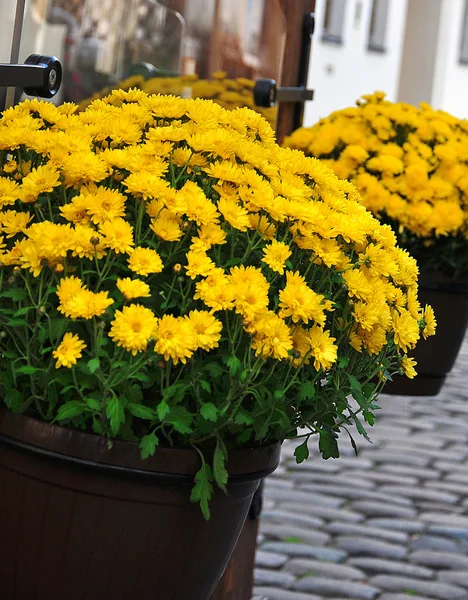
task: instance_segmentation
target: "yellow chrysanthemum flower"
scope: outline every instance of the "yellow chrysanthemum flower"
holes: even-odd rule
[[[163,270],[163,266],[162,261],[158,253],[154,250],[150,248],[141,247],[137,247],[131,251],[128,261],[128,267],[140,276],[146,276],[150,274],[158,273]]]
[[[77,363],[77,360],[82,357],[82,351],[87,345],[80,339],[78,335],[66,332],[59,346],[52,352],[53,356],[56,360],[56,368],[65,367],[70,368]]]
[[[293,348],[293,343],[290,330],[286,323],[277,315],[271,312],[267,312],[252,324],[252,329],[255,331],[252,346],[256,351],[256,355],[266,358],[271,356],[276,359],[283,359],[288,357],[289,353]]]
[[[211,350],[218,347],[222,329],[222,323],[209,312],[205,311],[194,310],[186,317],[192,326],[196,336],[196,346],[204,350]]]
[[[413,358],[406,356],[405,355],[402,359],[401,364],[401,369],[402,367],[404,373],[408,378],[413,379],[416,375],[417,377],[417,373],[414,367],[418,364],[417,363]]]
[[[399,312],[394,311],[392,318],[393,322],[394,340],[397,345],[403,352],[407,352],[408,349],[414,348],[420,336],[420,332],[418,322],[407,310],[403,310]]]
[[[293,273],[289,270],[286,274],[286,287],[279,292],[279,297],[280,317],[285,318],[290,317],[294,323],[303,322],[307,324],[311,319],[323,327],[326,318],[325,314],[325,310],[330,310],[330,305],[326,303],[324,295],[318,294],[307,286],[303,277],[297,272]]]
[[[149,342],[153,337],[158,322],[154,314],[150,309],[137,304],[133,304],[123,308],[122,311],[118,310],[116,311],[114,319],[111,323],[111,328],[108,336],[119,346],[130,352],[134,355],[138,353],[146,350]]]
[[[190,250],[186,256],[187,260],[186,273],[192,280],[199,276],[205,277],[211,273],[215,267],[214,262],[209,258],[205,252],[200,251],[196,251]]]
[[[435,318],[434,310],[430,305],[426,305],[424,309],[423,317],[424,323],[424,327],[422,331],[422,334],[425,340],[428,337],[435,335],[437,326],[437,322]]]
[[[311,349],[311,353],[314,358],[314,366],[317,371],[321,369],[326,370],[330,369],[337,359],[337,354],[338,348],[335,343],[336,339],[330,336],[330,332],[322,329],[321,327],[313,326],[309,332],[309,337]]]
[[[262,259],[271,269],[282,275],[284,273],[285,263],[292,253],[288,245],[282,242],[278,242],[277,240],[273,240],[272,243],[267,246],[263,249],[264,255]]]
[[[108,297],[108,292],[104,291],[94,293],[86,289],[81,289],[73,296],[67,299],[59,305],[58,310],[66,316],[74,320],[81,318],[88,319],[101,316],[109,306],[113,304],[113,300]]]
[[[124,296],[126,300],[130,300],[141,297],[150,297],[150,288],[148,284],[140,280],[136,279],[125,278],[123,279],[117,279],[117,287]]]
[[[105,248],[109,248],[118,254],[123,253],[129,254],[132,250],[134,245],[133,232],[133,228],[128,222],[121,218],[116,218],[102,223],[99,227],[99,231],[103,237],[103,244]]]
[[[172,360],[175,365],[181,362],[185,364],[197,347],[197,336],[194,328],[190,321],[184,318],[178,318],[171,315],[164,315],[157,323],[154,334],[156,340],[155,351],[163,356],[166,361]]]

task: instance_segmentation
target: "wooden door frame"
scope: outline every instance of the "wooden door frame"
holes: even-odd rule
[[[314,12],[315,8],[316,0],[279,0],[284,11],[287,21],[287,28],[285,49],[281,81],[281,86],[298,86],[302,40],[302,23],[304,14],[308,12]],[[290,134],[294,128],[294,118],[296,106],[294,103],[280,103],[277,124],[277,139],[280,144],[285,136]]]

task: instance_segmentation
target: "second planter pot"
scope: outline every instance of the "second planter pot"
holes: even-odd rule
[[[442,390],[446,377],[450,372],[457,357],[463,341],[468,323],[468,286],[466,281],[450,280],[434,276],[422,276],[420,281],[419,298],[422,305],[429,304],[433,307],[437,323],[436,335],[420,342],[411,354],[417,362],[416,370],[419,374],[413,380],[402,376],[395,376],[393,381],[387,384],[382,393],[396,395],[435,396]]]

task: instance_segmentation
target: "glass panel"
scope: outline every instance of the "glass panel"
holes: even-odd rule
[[[228,108],[253,105],[252,90],[256,78],[265,77],[280,80],[286,34],[286,19],[279,0],[95,0],[29,0],[25,20],[22,47],[22,61],[31,53],[53,54],[61,60],[64,70],[62,89],[53,102],[76,101],[83,107],[95,98],[107,94],[111,88],[139,87],[153,93],[173,93],[185,96],[211,98]],[[276,109],[258,109],[274,124]]]

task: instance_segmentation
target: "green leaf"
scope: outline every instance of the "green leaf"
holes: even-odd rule
[[[13,316],[16,318],[26,314],[33,308],[32,306],[29,306],[21,308],[15,312]]]
[[[241,362],[237,356],[233,355],[227,359],[226,363],[229,369],[229,374],[233,377],[235,377],[241,371],[242,367],[242,366]]]
[[[37,372],[37,369],[31,365],[27,365],[20,367],[19,368],[14,370],[16,374],[20,374],[31,375]]]
[[[28,326],[28,322],[27,321],[23,319],[19,319],[11,318],[12,319],[7,319],[7,327],[13,327],[11,328]]]
[[[211,467],[204,462],[195,476],[195,484],[191,491],[190,502],[199,502],[203,515],[206,520],[210,519],[209,501],[211,500],[213,493],[213,487],[212,483],[213,479],[213,475]]]
[[[192,415],[183,407],[171,407],[168,415],[165,420],[165,422],[171,424],[175,430],[182,434],[187,434],[192,432],[191,424],[193,419]]]
[[[241,432],[237,438],[237,440],[239,444],[243,444],[249,441],[253,433],[253,429],[251,428],[246,428]]]
[[[55,420],[61,421],[70,419],[80,415],[84,413],[87,405],[83,401],[74,400],[66,403],[62,405],[59,409]]]
[[[164,390],[163,394],[164,400],[168,400],[172,398],[174,399],[175,403],[178,403],[184,399],[186,391],[188,387],[185,383],[176,384],[171,386]]]
[[[27,294],[25,290],[22,288],[11,288],[0,294],[0,297],[9,298],[10,298],[16,301],[23,301],[27,298]]]
[[[273,399],[275,403],[281,401],[285,396],[284,390],[275,390],[273,394]]]
[[[99,358],[93,358],[87,362],[87,366],[89,370],[90,373],[93,374],[100,368],[100,362]]]
[[[102,435],[104,433],[103,426],[99,418],[94,417],[93,419],[92,426],[93,432],[98,435]]]
[[[210,375],[213,379],[218,379],[222,376],[223,372],[224,372],[222,368],[219,364],[215,362],[212,362],[205,365],[205,369]]]
[[[204,403],[201,407],[200,412],[203,418],[207,420],[208,421],[216,422],[217,421],[218,413],[216,406],[212,403],[207,402],[209,403]]]
[[[214,479],[217,485],[223,492],[227,493],[226,485],[228,480],[228,473],[225,466],[226,461],[227,457],[227,453],[223,443],[218,439],[216,447],[214,452],[213,463],[213,471]]]
[[[339,458],[339,452],[337,440],[337,434],[329,429],[325,428],[319,431],[319,449],[324,459],[333,458]]]
[[[247,411],[240,409],[236,415],[234,420],[236,424],[241,425],[249,425],[253,423],[254,422],[254,418],[252,414],[247,412]]]
[[[200,387],[205,391],[209,393],[211,393],[211,386],[209,382],[205,380],[200,380]]]
[[[310,381],[306,381],[300,386],[298,395],[300,400],[302,401],[309,400],[315,397],[316,392],[314,383]]]
[[[141,455],[143,459],[147,458],[154,455],[156,448],[159,444],[159,441],[154,431],[149,434],[143,437],[140,442],[139,447],[141,451]]]
[[[121,426],[125,419],[125,412],[124,408],[123,403],[117,396],[113,396],[113,397],[107,400],[106,413],[107,417],[110,421],[111,432],[114,436],[118,434]]]
[[[131,414],[136,417],[139,418],[151,421],[157,418],[157,414],[154,408],[149,407],[135,402],[128,402],[128,408]]]
[[[338,367],[341,369],[346,368],[349,364],[349,358],[345,357],[340,357],[338,360]]]
[[[88,407],[91,411],[100,412],[101,412],[101,405],[100,401],[94,398],[87,398],[86,401]]]
[[[16,389],[11,387],[6,389],[5,396],[5,404],[11,411],[16,412],[20,409],[23,401],[23,397],[21,393]]]
[[[158,404],[157,409],[157,415],[160,421],[163,421],[166,416],[169,412],[170,408],[166,401],[164,400],[163,400]]]
[[[307,437],[305,441],[301,444],[295,448],[294,455],[296,458],[296,463],[299,464],[308,459],[309,457],[309,453],[308,444],[309,438]]]

